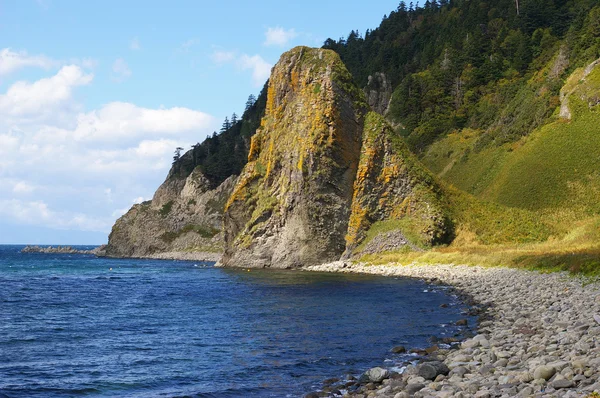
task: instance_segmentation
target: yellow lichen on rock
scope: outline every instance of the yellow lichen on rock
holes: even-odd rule
[[[354,86],[351,76],[335,52],[326,50],[298,47],[284,54],[273,69],[268,88],[266,112],[261,124],[260,138],[253,139],[248,163],[228,204],[225,216],[226,248],[223,263],[227,265],[267,266],[286,267],[337,259],[345,249],[344,236],[346,232],[352,195],[352,185],[358,163],[362,130],[362,121],[367,109],[362,92]]]

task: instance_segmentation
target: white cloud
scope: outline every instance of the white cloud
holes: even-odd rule
[[[77,126],[73,133],[73,138],[79,141],[119,141],[124,142],[143,137],[150,137],[179,136],[185,133],[196,133],[211,127],[214,121],[211,116],[205,113],[181,107],[175,107],[167,109],[151,109],[139,107],[130,103],[114,102],[106,105],[98,110],[79,115],[77,119]]]
[[[294,29],[287,30],[281,27],[269,27],[265,33],[265,39],[264,46],[278,46],[282,47],[288,44],[288,42],[298,36]]]
[[[7,75],[25,67],[35,67],[47,69],[57,66],[58,62],[43,55],[36,55],[34,56],[28,55],[26,51],[14,52],[9,48],[0,49],[0,76]]]
[[[51,228],[107,232],[115,219],[115,209],[126,209],[132,204],[129,198],[150,197],[170,169],[173,150],[178,146],[188,148],[208,135],[218,125],[213,117],[201,111],[182,107],[160,108],[146,108],[123,102],[112,102],[94,110],[84,111],[76,96],[77,87],[91,83],[94,75],[85,73],[80,66],[70,65],[62,68],[54,75],[34,82],[16,82],[0,95],[0,218],[22,224],[43,226]]]
[[[24,181],[19,181],[14,184],[13,188],[13,192],[19,194],[27,194],[32,193],[35,189],[35,187]]]
[[[0,200],[0,214],[3,218],[15,221],[22,224],[33,225],[40,225],[56,229],[71,229],[86,231],[109,232],[111,225],[109,220],[94,217],[90,217],[84,214],[63,211],[59,212],[52,210],[44,201],[23,201],[15,199],[10,199],[6,200]]]
[[[85,74],[80,67],[73,65],[61,67],[57,74],[52,77],[39,80],[33,83],[29,83],[24,81],[18,81],[8,88],[6,94],[0,95],[0,115],[17,117],[34,116],[39,119],[40,116],[52,114],[59,109],[65,107],[71,101],[73,88],[83,85],[89,84],[93,78],[93,74]]]
[[[113,73],[111,77],[113,81],[118,82],[122,82],[132,75],[132,73],[128,65],[124,59],[118,57],[113,64],[112,69]]]
[[[256,86],[262,86],[269,77],[271,72],[272,65],[265,61],[260,55],[249,56],[245,54],[241,56],[238,62],[239,67],[244,70],[252,69],[252,75],[253,81]]]
[[[230,62],[234,60],[236,56],[236,53],[232,51],[226,51],[216,50],[218,51],[214,51],[211,55],[211,58],[214,63],[218,65]]]
[[[139,39],[136,37],[130,41],[130,46],[129,46],[131,50],[136,51],[141,50],[141,45]]]

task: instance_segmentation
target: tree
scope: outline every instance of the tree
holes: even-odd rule
[[[220,132],[222,133],[230,129],[231,128],[231,124],[228,118],[229,117],[225,117],[225,119],[222,125]]]
[[[175,163],[180,160],[181,156],[181,152],[182,152],[184,148],[180,147],[177,147],[175,150],[173,158],[173,163]]]
[[[232,114],[231,121],[231,125],[235,125],[238,121],[238,117],[236,113],[235,112]]]
[[[247,112],[256,102],[256,98],[252,93],[248,98],[245,105],[245,112]]]

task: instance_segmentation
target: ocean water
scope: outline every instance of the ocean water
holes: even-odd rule
[[[461,318],[462,305],[442,287],[429,286],[420,281],[369,276],[214,268],[211,263],[173,261],[96,258],[88,255],[22,254],[19,246],[0,246],[0,397],[183,397],[295,397],[317,388],[324,379],[351,373],[357,375],[372,366],[393,365],[407,359],[389,352],[391,346],[426,347],[431,336],[451,336],[461,331],[450,324]],[[442,303],[450,303],[448,308],[439,308]]]

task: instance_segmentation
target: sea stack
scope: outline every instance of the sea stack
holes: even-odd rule
[[[355,85],[350,74],[336,53],[328,50],[297,47],[283,54],[273,70],[269,83],[266,112],[258,132],[253,136],[247,164],[226,206],[224,216],[225,250],[221,263],[227,266],[288,268],[320,263],[337,259],[344,250],[354,181],[360,156],[363,124],[368,108],[362,92]]]

